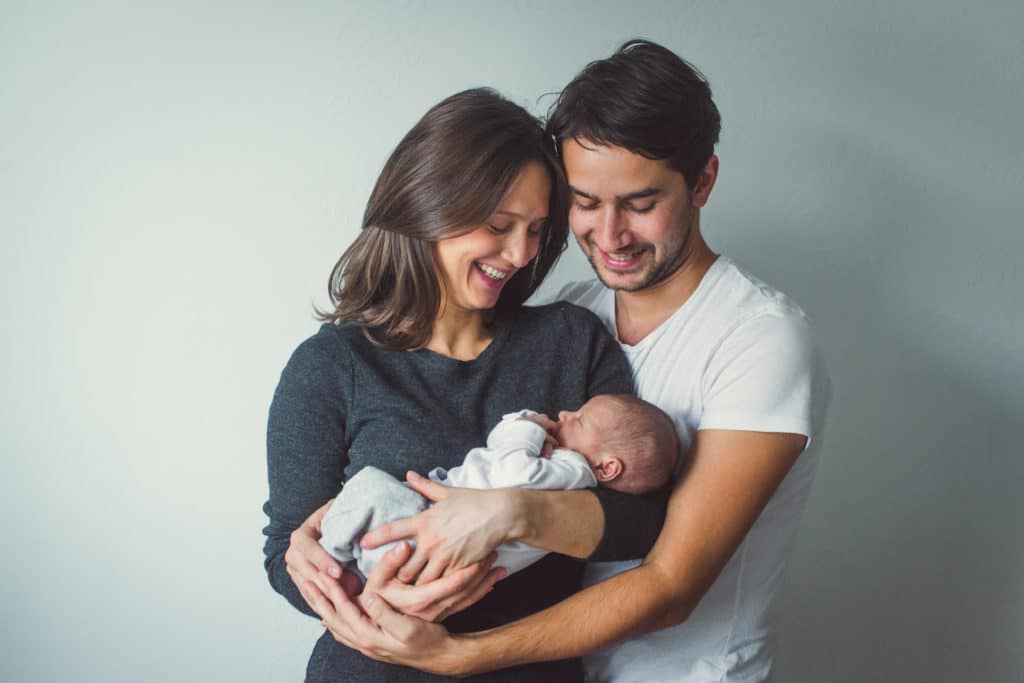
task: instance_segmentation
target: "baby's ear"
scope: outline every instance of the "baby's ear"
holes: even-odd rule
[[[623,465],[621,460],[615,457],[609,456],[602,459],[595,469],[595,476],[599,482],[607,482],[615,479],[623,472]]]

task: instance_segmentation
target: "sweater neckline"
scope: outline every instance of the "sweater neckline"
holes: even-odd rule
[[[507,320],[499,320],[494,322],[495,328],[495,335],[488,344],[475,358],[466,360],[456,359],[426,348],[418,349],[412,352],[422,359],[436,365],[459,367],[466,367],[485,364],[497,353],[504,344],[510,332],[510,326]]]

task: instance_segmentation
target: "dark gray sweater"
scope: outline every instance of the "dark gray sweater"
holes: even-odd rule
[[[511,317],[496,323],[496,336],[482,354],[472,361],[459,361],[428,351],[387,351],[371,344],[356,325],[327,325],[299,346],[284,369],[270,409],[267,442],[270,497],[263,509],[271,520],[266,529],[265,564],[272,586],[300,611],[313,615],[285,570],[284,557],[290,535],[312,512],[337,494],[345,480],[370,463],[402,480],[409,469],[424,473],[436,466],[450,468],[459,464],[468,450],[486,441],[487,432],[506,413],[526,407],[555,417],[559,410],[575,410],[591,396],[604,393],[634,393],[630,368],[619,347],[592,313],[570,304],[558,303],[540,307],[525,307]],[[582,563],[552,553],[529,568],[500,582],[484,600],[444,622],[452,632],[474,631],[499,625],[543,609],[580,589]],[[640,558],[652,546],[663,520],[667,491],[640,498],[604,489],[595,489],[606,515],[606,532],[592,560]],[[314,649],[307,673],[307,681],[433,681],[441,679],[406,668],[378,663],[338,643],[326,632]],[[524,666],[482,676],[475,680],[564,681],[581,680],[578,660]]]

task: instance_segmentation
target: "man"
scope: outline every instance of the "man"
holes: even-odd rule
[[[395,611],[369,587],[361,603],[373,624],[335,586],[323,581],[304,593],[338,639],[372,656],[441,673],[464,674],[534,661],[583,655],[588,681],[764,681],[770,675],[776,640],[775,600],[811,483],[829,389],[822,361],[803,313],[790,300],[710,249],[702,236],[700,216],[714,186],[719,163],[713,152],[721,123],[707,83],[694,68],[663,47],[646,41],[629,41],[610,58],[592,63],[565,88],[549,117],[548,128],[558,142],[573,196],[569,224],[600,281],[569,285],[560,295],[595,312],[618,338],[633,366],[639,394],[672,416],[688,459],[670,499],[665,525],[653,549],[642,562],[589,565],[585,590],[538,614],[483,633],[457,635]],[[553,504],[553,494],[520,499],[518,520],[507,522],[508,531],[474,552],[452,553],[454,559],[478,560],[496,540],[518,540],[580,557],[589,556],[601,537],[576,531],[601,526],[603,519],[583,492]],[[371,533],[371,542],[416,535],[418,548],[402,573],[413,577],[436,545],[416,523]],[[431,510],[483,509],[486,492],[443,492],[416,478],[413,487],[442,502]],[[392,553],[392,576],[412,552],[404,544]]]

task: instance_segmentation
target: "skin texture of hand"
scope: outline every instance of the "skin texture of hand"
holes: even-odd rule
[[[321,573],[339,582],[339,586],[349,595],[357,595],[362,587],[358,576],[348,572],[343,572],[342,567],[318,542],[321,536],[321,521],[332,501],[328,501],[313,513],[291,534],[289,547],[284,556],[287,572],[295,585],[300,588],[304,582],[312,579]]]
[[[363,537],[361,543],[364,548],[373,548],[388,542],[411,538],[416,540],[415,552],[398,573],[398,579],[407,583],[414,581],[419,585],[433,581],[452,569],[459,569],[481,561],[489,555],[502,543],[509,539],[515,516],[507,493],[503,490],[480,490],[449,488],[409,471],[407,478],[410,487],[435,503],[431,508],[417,515],[380,526]]]
[[[430,622],[438,622],[450,615],[465,609],[483,598],[506,573],[504,568],[492,568],[497,553],[492,553],[481,562],[447,572],[436,580],[418,585],[410,585],[398,579],[395,575],[412,554],[408,543],[402,541],[381,560],[371,573],[363,590],[363,595],[379,595],[392,608],[406,615]]]
[[[355,601],[328,575],[319,573],[311,579],[299,584],[302,595],[322,620],[323,624],[338,642],[376,660],[397,664],[415,665],[418,669],[444,675],[450,675],[456,672],[457,661],[449,654],[446,647],[452,640],[444,626],[402,614],[379,595],[367,589]],[[404,564],[409,554],[408,544],[403,543],[386,554],[368,580],[367,586],[394,576],[399,567]]]

